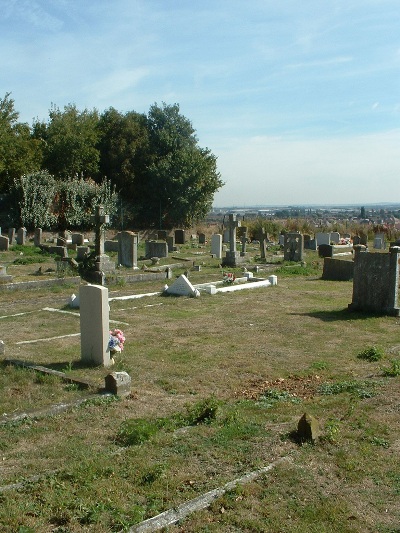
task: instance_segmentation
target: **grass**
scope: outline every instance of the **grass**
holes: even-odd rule
[[[236,531],[395,532],[400,520],[397,502],[400,489],[398,450],[399,419],[398,350],[400,345],[399,318],[346,313],[351,297],[351,282],[323,282],[314,272],[279,275],[277,287],[193,299],[156,297],[110,302],[110,319],[120,322],[127,339],[123,353],[117,360],[117,369],[126,371],[132,376],[132,395],[122,400],[100,397],[61,414],[0,424],[1,487],[23,481],[20,489],[0,490],[0,531],[112,532],[128,530],[132,525],[189,500],[283,457],[288,458],[274,470],[221,496],[209,508],[190,515],[184,522],[167,528],[171,532]],[[6,344],[6,357],[32,361],[88,380],[101,389],[107,369],[81,366],[79,336],[46,339],[79,332],[79,316],[43,310],[47,307],[63,310],[74,288],[62,288],[53,293],[49,289],[2,294],[1,338]],[[88,393],[25,369],[0,365],[0,413],[17,414],[32,409],[83,398]],[[314,445],[298,446],[291,437],[303,412],[311,412],[320,422],[323,437]],[[110,287],[111,295],[160,291],[162,282]],[[220,278],[219,265],[212,263],[189,275],[193,283]],[[353,356],[375,346],[383,351],[380,360]],[[16,344],[41,338],[37,343]],[[18,266],[30,270],[34,265]]]

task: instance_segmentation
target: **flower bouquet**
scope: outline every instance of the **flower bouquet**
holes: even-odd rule
[[[235,282],[236,278],[236,276],[232,273],[227,273],[223,272],[223,282],[227,284],[232,284]]]
[[[123,350],[125,339],[124,333],[119,329],[115,329],[111,331],[110,330],[110,335],[108,347],[110,351],[111,355],[117,352],[121,352]]]

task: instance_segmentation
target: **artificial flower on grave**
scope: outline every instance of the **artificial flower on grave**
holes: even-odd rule
[[[233,284],[236,279],[236,275],[230,272],[226,273],[227,272],[223,272],[223,282],[227,284]]]
[[[125,341],[125,337],[123,332],[119,329],[115,329],[111,331],[110,332],[109,344],[108,347],[111,353],[116,352],[121,352],[123,349]]]

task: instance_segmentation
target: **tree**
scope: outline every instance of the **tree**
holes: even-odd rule
[[[119,191],[123,190],[124,199],[133,199],[135,194],[135,182],[143,179],[149,156],[149,143],[146,116],[133,111],[123,114],[111,107],[101,115],[99,122],[100,139],[98,145],[100,153],[100,176],[107,176]]]
[[[223,184],[217,171],[216,158],[209,150],[198,147],[195,132],[190,121],[179,113],[179,104],[169,105],[163,103],[162,107],[155,105],[151,106],[148,116],[147,124],[149,135],[149,146],[150,152],[149,163],[146,170],[145,179],[137,180],[135,191],[135,205],[137,218],[140,223],[147,226],[171,227],[179,225],[186,227],[203,218],[210,209],[214,194]]]
[[[43,142],[43,166],[56,177],[65,178],[77,176],[86,178],[98,175],[100,154],[97,146],[99,139],[99,131],[98,126],[99,118],[97,110],[90,111],[86,109],[80,113],[74,104],[68,104],[62,111],[54,105],[49,112],[49,122],[45,123],[37,121],[33,126],[33,136]]]
[[[41,157],[40,143],[31,137],[31,131],[27,124],[18,122],[19,113],[14,108],[14,101],[10,97],[10,93],[6,93],[3,99],[0,99],[0,192],[4,192],[13,185],[13,180],[25,173],[31,172],[40,169]]]

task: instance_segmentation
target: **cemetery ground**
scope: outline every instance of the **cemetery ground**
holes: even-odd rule
[[[79,311],[67,308],[66,301],[79,288],[75,285],[1,292],[0,335],[6,346],[4,357],[43,365],[91,383],[89,389],[0,361],[0,415],[5,414],[0,425],[0,532],[83,532],[134,531],[135,524],[189,501],[250,472],[272,464],[271,470],[233,487],[212,501],[211,505],[164,529],[173,532],[227,531],[320,532],[399,532],[400,516],[400,419],[400,318],[347,312],[352,295],[352,282],[322,281],[319,259],[310,251],[305,260],[316,268],[270,266],[267,273],[277,273],[278,286],[193,298],[156,296],[110,302],[111,327],[120,326],[127,338],[124,351],[117,357],[113,370],[125,370],[132,378],[132,393],[126,398],[100,395],[107,369],[80,364]],[[315,443],[298,443],[296,437],[297,422],[305,411],[320,421],[321,436]],[[127,285],[118,283],[109,287],[109,297],[163,290],[162,280]],[[190,271],[191,283],[221,279],[221,270],[212,261],[199,272]],[[30,263],[7,269],[16,277],[30,280],[41,264]],[[45,416],[45,410],[56,404],[72,404],[80,400],[87,400],[61,412]],[[35,416],[14,418],[31,410],[42,410]],[[360,353],[373,347],[369,352],[377,357],[359,358]]]

